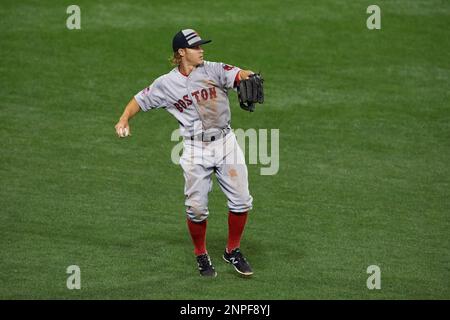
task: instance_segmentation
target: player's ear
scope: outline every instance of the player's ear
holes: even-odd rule
[[[181,48],[179,50],[178,48],[178,53],[182,58],[185,54],[185,49]]]

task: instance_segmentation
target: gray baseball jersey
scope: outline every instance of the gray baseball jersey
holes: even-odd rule
[[[177,67],[168,73],[158,78],[148,87],[136,94],[135,98],[141,109],[145,111],[157,108],[164,108],[174,116],[180,124],[180,134],[185,137],[190,137],[202,132],[206,133],[219,129],[230,128],[231,117],[228,96],[228,90],[232,89],[239,73],[239,68],[221,63],[205,61],[187,76],[181,74]],[[213,142],[202,142],[185,139],[183,143],[183,157],[179,160],[184,172],[185,182],[185,197],[186,212],[189,219],[196,222],[204,221],[209,216],[208,203],[208,194],[211,190],[212,184],[211,176],[214,172],[218,179],[220,187],[227,197],[229,209],[234,212],[246,212],[252,208],[252,197],[249,192],[247,170],[243,153],[238,144],[235,136],[232,132],[222,138]]]
[[[207,132],[211,129],[221,129],[230,127],[231,117],[228,96],[228,90],[233,89],[234,84],[239,74],[240,68],[222,63],[205,61],[200,65],[187,76],[183,75],[176,67],[168,73],[157,78],[152,84],[135,95],[135,99],[143,111],[159,108],[164,108],[174,116],[180,124],[180,134],[185,137],[191,136],[200,132]],[[201,124],[202,128],[194,128],[196,124]]]

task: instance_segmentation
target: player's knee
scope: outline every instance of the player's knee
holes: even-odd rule
[[[234,199],[228,201],[229,210],[234,213],[242,213],[247,212],[252,209],[252,204],[253,200],[252,196],[248,195],[247,197],[241,197]]]
[[[191,221],[196,222],[201,222],[208,218],[209,213],[208,208],[204,206],[187,206],[186,209],[187,216]]]

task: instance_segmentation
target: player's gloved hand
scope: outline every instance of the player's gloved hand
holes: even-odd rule
[[[130,129],[129,125],[127,120],[119,120],[115,127],[116,133],[120,139],[128,136],[131,136]]]
[[[249,75],[248,79],[244,79],[240,81],[238,88],[237,86],[238,97],[241,108],[247,111],[253,112],[255,109],[255,103],[259,103],[261,104],[264,102],[263,79],[259,73]]]

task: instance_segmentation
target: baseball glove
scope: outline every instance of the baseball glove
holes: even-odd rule
[[[261,104],[264,102],[263,79],[259,73],[249,75],[249,79],[241,80],[237,88],[239,102],[241,108],[252,113],[255,109],[255,103],[259,103]]]

